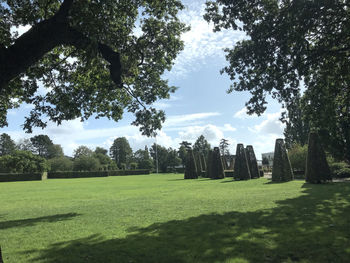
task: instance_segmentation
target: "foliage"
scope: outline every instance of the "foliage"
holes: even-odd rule
[[[4,133],[3,132],[0,136],[0,156],[7,155],[9,155],[13,153],[16,149],[16,145],[15,143],[8,134]]]
[[[300,144],[294,144],[288,151],[288,156],[293,170],[305,171],[306,165],[307,153],[308,149],[308,145],[301,146]]]
[[[205,19],[214,22],[215,31],[231,28],[235,30],[239,29],[245,32],[248,37],[236,43],[234,49],[226,49],[229,65],[222,70],[230,76],[231,80],[239,79],[232,86],[230,91],[250,91],[252,97],[247,104],[249,113],[262,114],[266,108],[266,95],[271,94],[280,101],[287,102],[300,92],[301,80],[304,78],[306,90],[312,85],[309,80],[318,74],[333,77],[340,76],[342,71],[346,79],[349,74],[348,70],[349,48],[347,40],[349,33],[348,29],[349,23],[349,4],[342,1],[283,1],[273,0],[269,1],[259,0],[253,2],[242,0],[238,0],[233,4],[228,0],[208,1],[206,10]],[[322,87],[318,87],[319,92]]]
[[[0,126],[7,125],[6,112],[10,109],[18,106],[21,102],[32,103],[34,108],[25,122],[24,127],[27,131],[31,131],[33,126],[45,127],[47,119],[59,124],[64,120],[79,118],[85,120],[94,114],[97,118],[105,116],[116,121],[121,120],[124,109],[135,114],[136,120],[132,123],[139,126],[143,134],[149,135],[161,127],[161,123],[164,119],[164,113],[153,108],[146,108],[158,99],[168,98],[170,92],[174,92],[175,87],[170,86],[162,77],[165,71],[171,69],[174,60],[183,47],[180,35],[188,29],[177,17],[179,11],[184,8],[179,0],[156,1],[152,0],[140,1],[136,0],[116,1],[110,0],[100,1],[94,0],[86,2],[69,0],[35,1],[28,0],[20,1],[0,0],[0,11],[1,19],[0,30],[1,47],[0,66],[0,93],[2,102]],[[31,25],[31,30],[21,36],[10,33],[14,26]],[[37,93],[39,80],[47,90],[46,94]]]
[[[228,147],[230,145],[228,140],[224,138],[223,138],[220,140],[219,147],[221,154],[221,155],[225,156],[223,155],[230,155],[230,153]]]
[[[187,153],[189,149],[193,149],[191,147],[191,143],[190,143],[186,141],[182,141],[180,144],[180,146],[178,152],[179,157],[181,160],[181,162],[184,168],[187,158]]]
[[[326,155],[323,148],[318,136],[317,132],[310,132],[309,136],[307,157],[306,166],[305,178],[307,183],[322,183],[327,182],[332,180],[331,172],[329,166],[327,162]]]
[[[46,135],[37,135],[35,136],[30,138],[30,140],[32,144],[33,149],[33,153],[34,153],[46,159],[60,156],[64,155],[63,154],[62,148],[58,148],[53,146],[54,145],[51,139]],[[58,151],[57,153],[55,152]]]
[[[207,140],[206,139],[203,135],[200,135],[195,142],[193,146],[193,150],[198,153],[202,154],[206,157],[208,154],[211,147]]]
[[[26,172],[28,173],[0,173],[0,182],[7,182],[24,181],[38,181],[42,180],[42,173],[30,173]]]
[[[220,152],[219,147],[214,147],[213,152],[211,168],[211,177],[209,178],[216,179],[223,179],[225,175],[224,172],[224,168]]]
[[[73,166],[73,170],[76,171],[98,171],[100,168],[100,164],[97,158],[96,158],[92,156],[84,156],[84,155],[74,159]]]
[[[332,174],[332,177],[337,178],[346,178],[350,177],[350,167],[347,163],[343,162],[335,162],[329,164],[330,170]]]
[[[253,147],[254,146],[248,145],[245,150],[246,152],[247,161],[249,166],[249,169],[251,176],[252,179],[255,179],[260,177],[257,161]]]
[[[283,139],[276,139],[275,145],[274,156],[272,172],[272,181],[275,182],[285,182],[290,181],[294,179],[293,173],[290,161],[288,157],[288,156],[285,144]]]
[[[262,163],[263,165],[267,165],[268,166],[269,165],[269,161],[267,157],[263,157],[262,159]]]
[[[167,151],[168,152],[167,157],[167,167],[170,168],[170,171],[173,172],[175,171],[175,167],[180,165],[181,163],[181,159],[179,158],[177,150],[170,147]]]
[[[64,171],[72,171],[73,169],[73,162],[70,158],[62,156],[63,157],[56,157],[48,160],[49,166],[50,166],[50,170],[51,172]]]
[[[141,169],[149,169],[149,170],[153,169],[154,166],[153,161],[150,156],[150,155],[147,145],[144,150],[139,150],[134,153],[134,158],[138,165],[138,168]]]
[[[73,155],[74,159],[76,159],[82,157],[92,157],[94,152],[88,147],[86,146],[79,146],[76,150],[75,148]]]
[[[106,155],[107,157],[108,150],[101,147],[96,147],[94,152],[95,154],[99,154]]]
[[[35,150],[30,139],[20,139],[18,143],[17,142],[17,146],[18,150],[34,152]]]
[[[119,137],[114,140],[114,141],[109,151],[112,158],[116,163],[121,170],[122,168],[122,163],[126,164],[127,167],[129,163],[132,156],[132,150],[128,141],[125,137]]]
[[[40,172],[47,171],[49,167],[48,166],[47,161],[43,158],[39,156],[35,155],[30,152],[26,151],[16,150],[10,155],[5,155],[0,158],[0,172],[23,173],[35,173]]]
[[[133,170],[137,169],[138,168],[138,164],[135,162],[131,162],[130,165],[130,169]]]
[[[157,170],[157,165],[160,172],[166,173],[169,165],[168,164],[169,159],[168,158],[168,149],[164,147],[154,143],[151,147],[150,150],[150,154],[153,159],[154,166]]]

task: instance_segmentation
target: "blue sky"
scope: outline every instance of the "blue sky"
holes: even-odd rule
[[[241,92],[225,93],[231,83],[227,75],[220,75],[219,70],[227,65],[223,48],[233,46],[235,42],[244,38],[244,33],[230,30],[217,33],[212,33],[212,26],[202,19],[205,0],[185,1],[186,9],[180,15],[181,20],[191,25],[191,31],[182,36],[185,43],[185,48],[176,60],[172,71],[166,74],[170,84],[178,87],[177,91],[171,95],[171,99],[157,102],[154,106],[165,111],[167,118],[162,130],[158,132],[157,143],[166,147],[178,148],[181,141],[185,140],[193,143],[202,133],[213,146],[217,146],[223,137],[229,140],[231,153],[235,152],[236,143],[241,143],[253,145],[258,159],[261,159],[261,153],[273,151],[275,139],[283,137],[283,126],[279,120],[282,106],[270,98],[266,113],[262,116],[248,116],[245,112],[245,103],[249,98],[249,93]],[[85,145],[93,149],[98,145],[108,149],[115,138],[123,136],[127,138],[134,151],[154,143],[156,138],[149,138],[141,135],[136,127],[130,125],[134,118],[129,114],[125,114],[124,119],[117,123],[104,119],[96,120],[92,118],[82,124],[78,119],[65,122],[59,126],[50,122],[46,130],[34,129],[33,134],[27,134],[22,131],[21,125],[30,109],[30,105],[22,105],[19,109],[9,111],[9,127],[0,129],[0,133],[6,132],[16,141],[39,134],[47,134],[55,144],[59,144],[63,147],[65,155],[72,155],[73,151],[80,145]]]

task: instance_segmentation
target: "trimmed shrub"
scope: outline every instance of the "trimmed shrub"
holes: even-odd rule
[[[108,176],[108,172],[106,171],[66,171],[62,172],[49,172],[48,175],[48,179],[52,179],[71,178],[80,178],[99,177],[106,177]]]
[[[259,175],[260,177],[264,177],[264,171],[263,170],[259,170]]]
[[[210,149],[208,153],[207,160],[207,164],[206,177],[208,178],[212,178],[212,172],[213,174],[212,168],[213,164],[212,166],[213,160],[213,151]]]
[[[224,169],[222,160],[220,152],[219,147],[214,147],[213,154],[212,165],[211,170],[212,168],[212,174],[211,178],[214,179],[222,179],[225,177],[224,173]]]
[[[252,179],[255,179],[260,177],[259,175],[259,171],[256,157],[254,151],[253,146],[249,145],[246,148],[246,154],[248,163],[251,176]]]
[[[148,169],[137,169],[133,170],[120,170],[108,171],[108,176],[119,176],[136,175],[146,175],[150,174],[150,170]]]
[[[272,181],[277,182],[283,182],[290,181],[294,179],[293,172],[291,168],[291,166],[283,139],[276,139],[274,155],[274,158],[272,172]]]
[[[308,151],[307,155],[306,170],[305,174],[306,182],[311,183],[321,183],[326,182],[332,180],[331,173],[329,166],[327,162],[325,153],[316,132],[310,132],[308,142]]]
[[[293,170],[293,173],[294,179],[305,179],[305,171],[301,170]]]
[[[96,158],[92,156],[82,156],[75,159],[74,158],[73,166],[73,170],[76,171],[95,171],[99,170],[100,166],[99,160]]]
[[[0,182],[7,182],[24,181],[38,181],[42,180],[42,173],[0,173]]]
[[[194,155],[192,149],[189,149],[186,157],[186,161],[185,170],[184,179],[197,179],[198,177],[197,169],[195,160]]]
[[[243,145],[244,144],[237,144],[236,153],[236,155],[234,167],[234,179],[237,180],[247,180],[251,179],[251,175],[250,172],[247,158],[245,149]]]
[[[225,177],[234,177],[234,171],[232,170],[226,170],[224,171]]]
[[[197,177],[201,176],[202,169],[202,165],[200,155],[198,152],[194,151],[193,150],[194,159],[196,166],[195,164],[196,169]]]

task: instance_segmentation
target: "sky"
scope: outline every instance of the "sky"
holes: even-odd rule
[[[156,143],[165,147],[179,148],[179,143],[183,141],[194,143],[200,135],[204,135],[212,147],[218,146],[221,139],[225,138],[230,142],[229,149],[231,153],[235,154],[237,142],[246,145],[253,145],[257,158],[261,160],[261,153],[274,151],[275,138],[283,138],[284,125],[279,121],[282,106],[272,99],[268,100],[269,104],[265,113],[259,117],[255,115],[250,116],[246,114],[245,102],[249,100],[250,96],[248,92],[233,92],[227,95],[226,91],[232,83],[227,75],[221,75],[219,70],[228,65],[223,49],[227,47],[233,47],[236,42],[245,38],[245,33],[238,31],[228,30],[217,33],[212,32],[213,26],[203,19],[205,0],[188,0],[183,2],[187,8],[180,13],[180,20],[191,26],[191,30],[182,36],[185,44],[184,50],[179,54],[171,71],[166,73],[164,77],[169,80],[169,84],[178,87],[177,91],[167,100],[158,101],[152,106],[165,111],[167,117],[162,129],[155,138],[143,137],[137,127],[130,125],[134,118],[132,114],[125,114],[123,119],[118,122],[111,121],[107,119],[97,119],[91,118],[83,123],[78,119],[63,122],[60,126],[49,122],[46,129],[34,128],[32,134],[28,134],[23,131],[21,125],[31,109],[31,105],[23,105],[19,108],[8,112],[9,127],[0,128],[0,133],[8,133],[15,141],[41,134],[47,134],[55,144],[60,144],[63,148],[65,155],[72,156],[76,148],[82,144],[93,149],[98,146],[109,149],[114,140],[119,137],[126,137],[134,151]],[[22,27],[17,30],[21,33],[29,28]]]

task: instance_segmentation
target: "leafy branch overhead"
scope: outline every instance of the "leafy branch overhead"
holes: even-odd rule
[[[35,105],[24,123],[24,129],[30,132],[34,126],[45,127],[48,119],[59,124],[64,120],[69,120],[79,117],[83,120],[93,115],[98,118],[107,117],[117,121],[121,119],[125,109],[137,115],[134,124],[141,125],[140,130],[145,134],[150,135],[160,128],[165,114],[145,106],[150,105],[158,99],[168,98],[170,92],[174,92],[176,88],[168,85],[167,81],[162,78],[164,72],[171,69],[174,60],[183,47],[180,35],[189,29],[177,18],[178,12],[184,8],[179,0],[133,0],[119,1],[107,0],[103,1],[63,0],[32,1],[26,0],[0,0],[0,117],[0,126],[7,126],[6,114],[9,109],[17,107],[23,102]],[[29,25],[30,29],[20,36],[11,32],[15,27]],[[47,92],[41,92],[39,88],[40,84],[44,86]]]
[[[348,1],[337,0],[333,1],[300,1],[260,0],[254,1],[238,0],[232,1],[219,0],[207,2],[205,19],[214,23],[215,31],[226,29],[241,30],[246,33],[247,38],[239,42],[232,48],[226,48],[228,64],[222,71],[228,74],[233,82],[229,92],[235,91],[249,91],[252,96],[246,105],[249,113],[262,114],[266,108],[266,97],[269,93],[280,102],[289,104],[295,95],[297,96],[304,81],[306,89],[313,88],[314,77],[321,73],[331,80],[342,78],[349,75],[350,37],[350,17]]]

